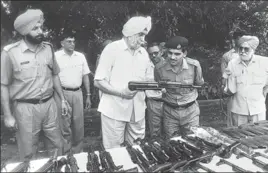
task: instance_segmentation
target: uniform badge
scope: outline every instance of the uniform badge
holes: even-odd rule
[[[26,61],[19,63],[22,65],[30,63],[28,62],[30,61]]]
[[[177,49],[180,49],[181,47],[180,43],[179,45],[178,43]]]

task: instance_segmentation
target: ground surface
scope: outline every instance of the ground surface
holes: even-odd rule
[[[199,101],[201,111],[200,120],[201,125],[209,126],[217,129],[226,126],[225,120],[226,118],[223,112],[223,109],[225,110],[225,103],[222,110],[221,102],[218,100],[208,101],[210,100]],[[14,133],[10,132],[4,127],[3,122],[1,122],[1,163],[5,158],[9,158],[9,162],[16,162],[18,159],[18,150],[16,144]],[[85,139],[85,147],[89,144],[95,143],[99,141],[99,137],[93,136],[94,137],[86,136]],[[41,151],[38,156],[41,157],[39,158],[44,157],[44,155]],[[40,145],[40,151],[43,148],[42,143]]]

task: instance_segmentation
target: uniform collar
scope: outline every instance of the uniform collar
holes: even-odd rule
[[[182,70],[185,70],[189,69],[188,63],[187,62],[185,58],[183,58],[182,66]],[[167,62],[166,69],[166,70],[170,70],[174,71],[172,67],[169,62]]]
[[[35,50],[30,49],[23,39],[22,39],[20,43],[20,47],[22,52],[25,52],[27,50],[31,50],[29,51],[35,52]],[[44,48],[45,44],[44,46],[43,42],[42,42],[38,45],[37,50],[41,50],[39,49]]]

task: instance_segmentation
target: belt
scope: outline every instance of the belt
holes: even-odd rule
[[[76,88],[72,88],[62,87],[63,90],[74,91],[78,91],[81,87]]]
[[[20,102],[21,102],[33,104],[41,104],[46,102],[51,99],[53,95],[49,96],[48,98],[40,100],[41,99],[18,99],[15,101]]]
[[[148,97],[148,100],[161,101],[162,103],[163,99],[162,98],[150,97]]]
[[[191,106],[196,102],[194,101],[193,101],[184,105],[179,105],[165,101],[166,100],[163,100],[164,104],[170,107],[175,109],[178,108],[184,108],[185,109]]]

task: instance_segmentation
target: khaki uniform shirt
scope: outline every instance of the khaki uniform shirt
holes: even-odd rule
[[[224,78],[228,79],[228,87],[231,87],[234,94],[231,101],[231,112],[243,115],[252,115],[261,113],[266,111],[265,104],[265,97],[263,94],[264,89],[268,84],[268,57],[265,57],[257,55],[253,55],[252,59],[247,66],[240,58],[231,60],[228,65],[227,69],[223,75]]]
[[[29,49],[24,40],[22,40],[12,44],[4,47],[1,56],[1,84],[10,86],[9,87],[10,96],[11,100],[22,99],[43,99],[48,97],[53,94],[53,81],[52,76],[59,73],[59,68],[57,64],[54,59],[51,44],[46,42],[39,44],[36,51]]]
[[[156,66],[155,71],[155,77],[156,81],[166,81],[179,82],[179,83],[188,85],[191,84],[201,85],[204,84],[204,80],[202,74],[202,70],[199,62],[196,60],[187,57],[183,59],[183,61],[181,69],[177,73],[176,71],[172,69],[171,65],[166,61],[162,64]],[[183,105],[196,100],[198,96],[198,94],[197,89],[191,88],[181,88],[177,89],[166,89],[167,93],[163,95],[163,99],[164,99],[169,102],[174,104]],[[196,68],[196,70],[193,69]]]

